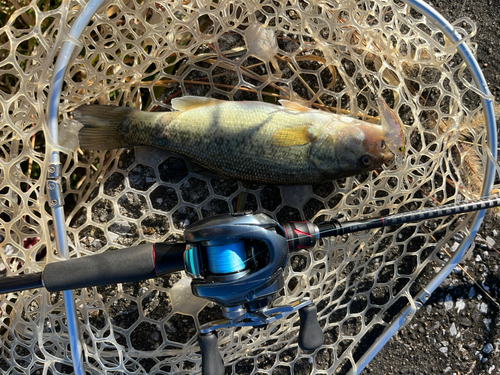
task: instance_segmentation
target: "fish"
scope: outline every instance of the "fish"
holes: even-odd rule
[[[106,150],[145,145],[164,149],[184,156],[195,163],[223,178],[277,185],[295,185],[316,184],[374,170],[393,160],[394,155],[387,147],[383,126],[370,123],[352,117],[309,108],[301,104],[286,100],[279,100],[280,105],[254,101],[226,101],[207,97],[186,96],[172,100],[173,112],[146,112],[126,107],[119,107],[95,105],[84,105],[74,110],[74,118],[84,125],[79,132],[80,148],[88,150]]]

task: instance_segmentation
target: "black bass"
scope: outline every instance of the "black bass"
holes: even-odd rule
[[[295,184],[311,184],[354,175],[379,168],[384,163],[393,160],[394,156],[386,145],[389,132],[385,121],[379,126],[350,117],[308,108],[296,103],[280,99],[281,106],[255,101],[242,102],[226,101],[204,97],[187,96],[172,100],[173,112],[150,113],[129,108],[94,105],[82,106],[74,111],[75,118],[85,126],[79,132],[80,148],[90,150],[103,150],[143,145],[158,147],[186,156],[194,162],[223,177],[262,183],[290,185]],[[382,119],[389,114],[381,108]],[[394,127],[397,120],[389,125]]]

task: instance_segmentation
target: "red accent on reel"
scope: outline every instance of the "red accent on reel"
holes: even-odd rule
[[[311,237],[311,234],[309,233],[303,232],[297,229],[294,229],[294,232],[298,235],[305,235]]]

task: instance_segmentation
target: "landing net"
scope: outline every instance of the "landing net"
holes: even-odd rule
[[[401,1],[287,1],[265,0],[108,1],[99,9],[85,30],[64,81],[60,110],[60,148],[48,141],[46,118],[48,85],[62,40],[85,2],[65,0],[61,4],[47,1],[20,2],[17,6],[1,3],[5,25],[0,28],[0,152],[1,206],[0,223],[2,274],[8,276],[42,271],[46,263],[59,260],[53,240],[53,223],[43,183],[53,149],[61,152],[66,221],[72,259],[147,242],[181,240],[183,228],[205,217],[235,211],[239,194],[248,193],[243,209],[267,213],[280,222],[294,220],[355,219],[419,209],[480,196],[487,156],[480,94],[454,44],[424,16]],[[292,187],[258,185],[206,177],[182,157],[146,147],[114,151],[92,152],[79,150],[76,140],[78,126],[71,120],[73,108],[88,103],[128,106],[148,111],[170,111],[170,99],[186,95],[209,96],[226,100],[257,100],[275,103],[278,98],[306,100],[312,107],[378,122],[375,95],[381,95],[403,122],[407,145],[405,163],[319,185]],[[293,254],[286,269],[286,288],[276,304],[284,304],[308,296],[315,300],[326,343],[313,353],[302,353],[297,345],[298,315],[294,314],[263,329],[231,329],[219,331],[219,342],[225,363],[234,374],[347,374],[399,313],[410,304],[456,249],[456,235],[467,232],[471,214],[354,234],[324,241],[312,250]],[[196,331],[201,325],[221,317],[220,307],[192,296],[186,274],[179,273],[145,282],[76,290],[77,315],[80,322],[86,370],[92,373],[163,374],[192,374],[202,369]],[[68,373],[73,371],[62,294],[33,290],[1,296],[0,369],[6,373]],[[453,24],[465,44],[477,29],[467,18]],[[367,75],[372,77],[378,92],[366,84]]]

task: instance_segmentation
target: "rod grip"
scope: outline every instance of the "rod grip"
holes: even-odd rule
[[[155,244],[148,243],[125,249],[104,252],[104,253],[73,259],[48,264],[43,271],[43,284],[48,291],[52,292],[86,287],[106,285],[127,282],[135,282],[156,277],[157,273],[155,262]]]

